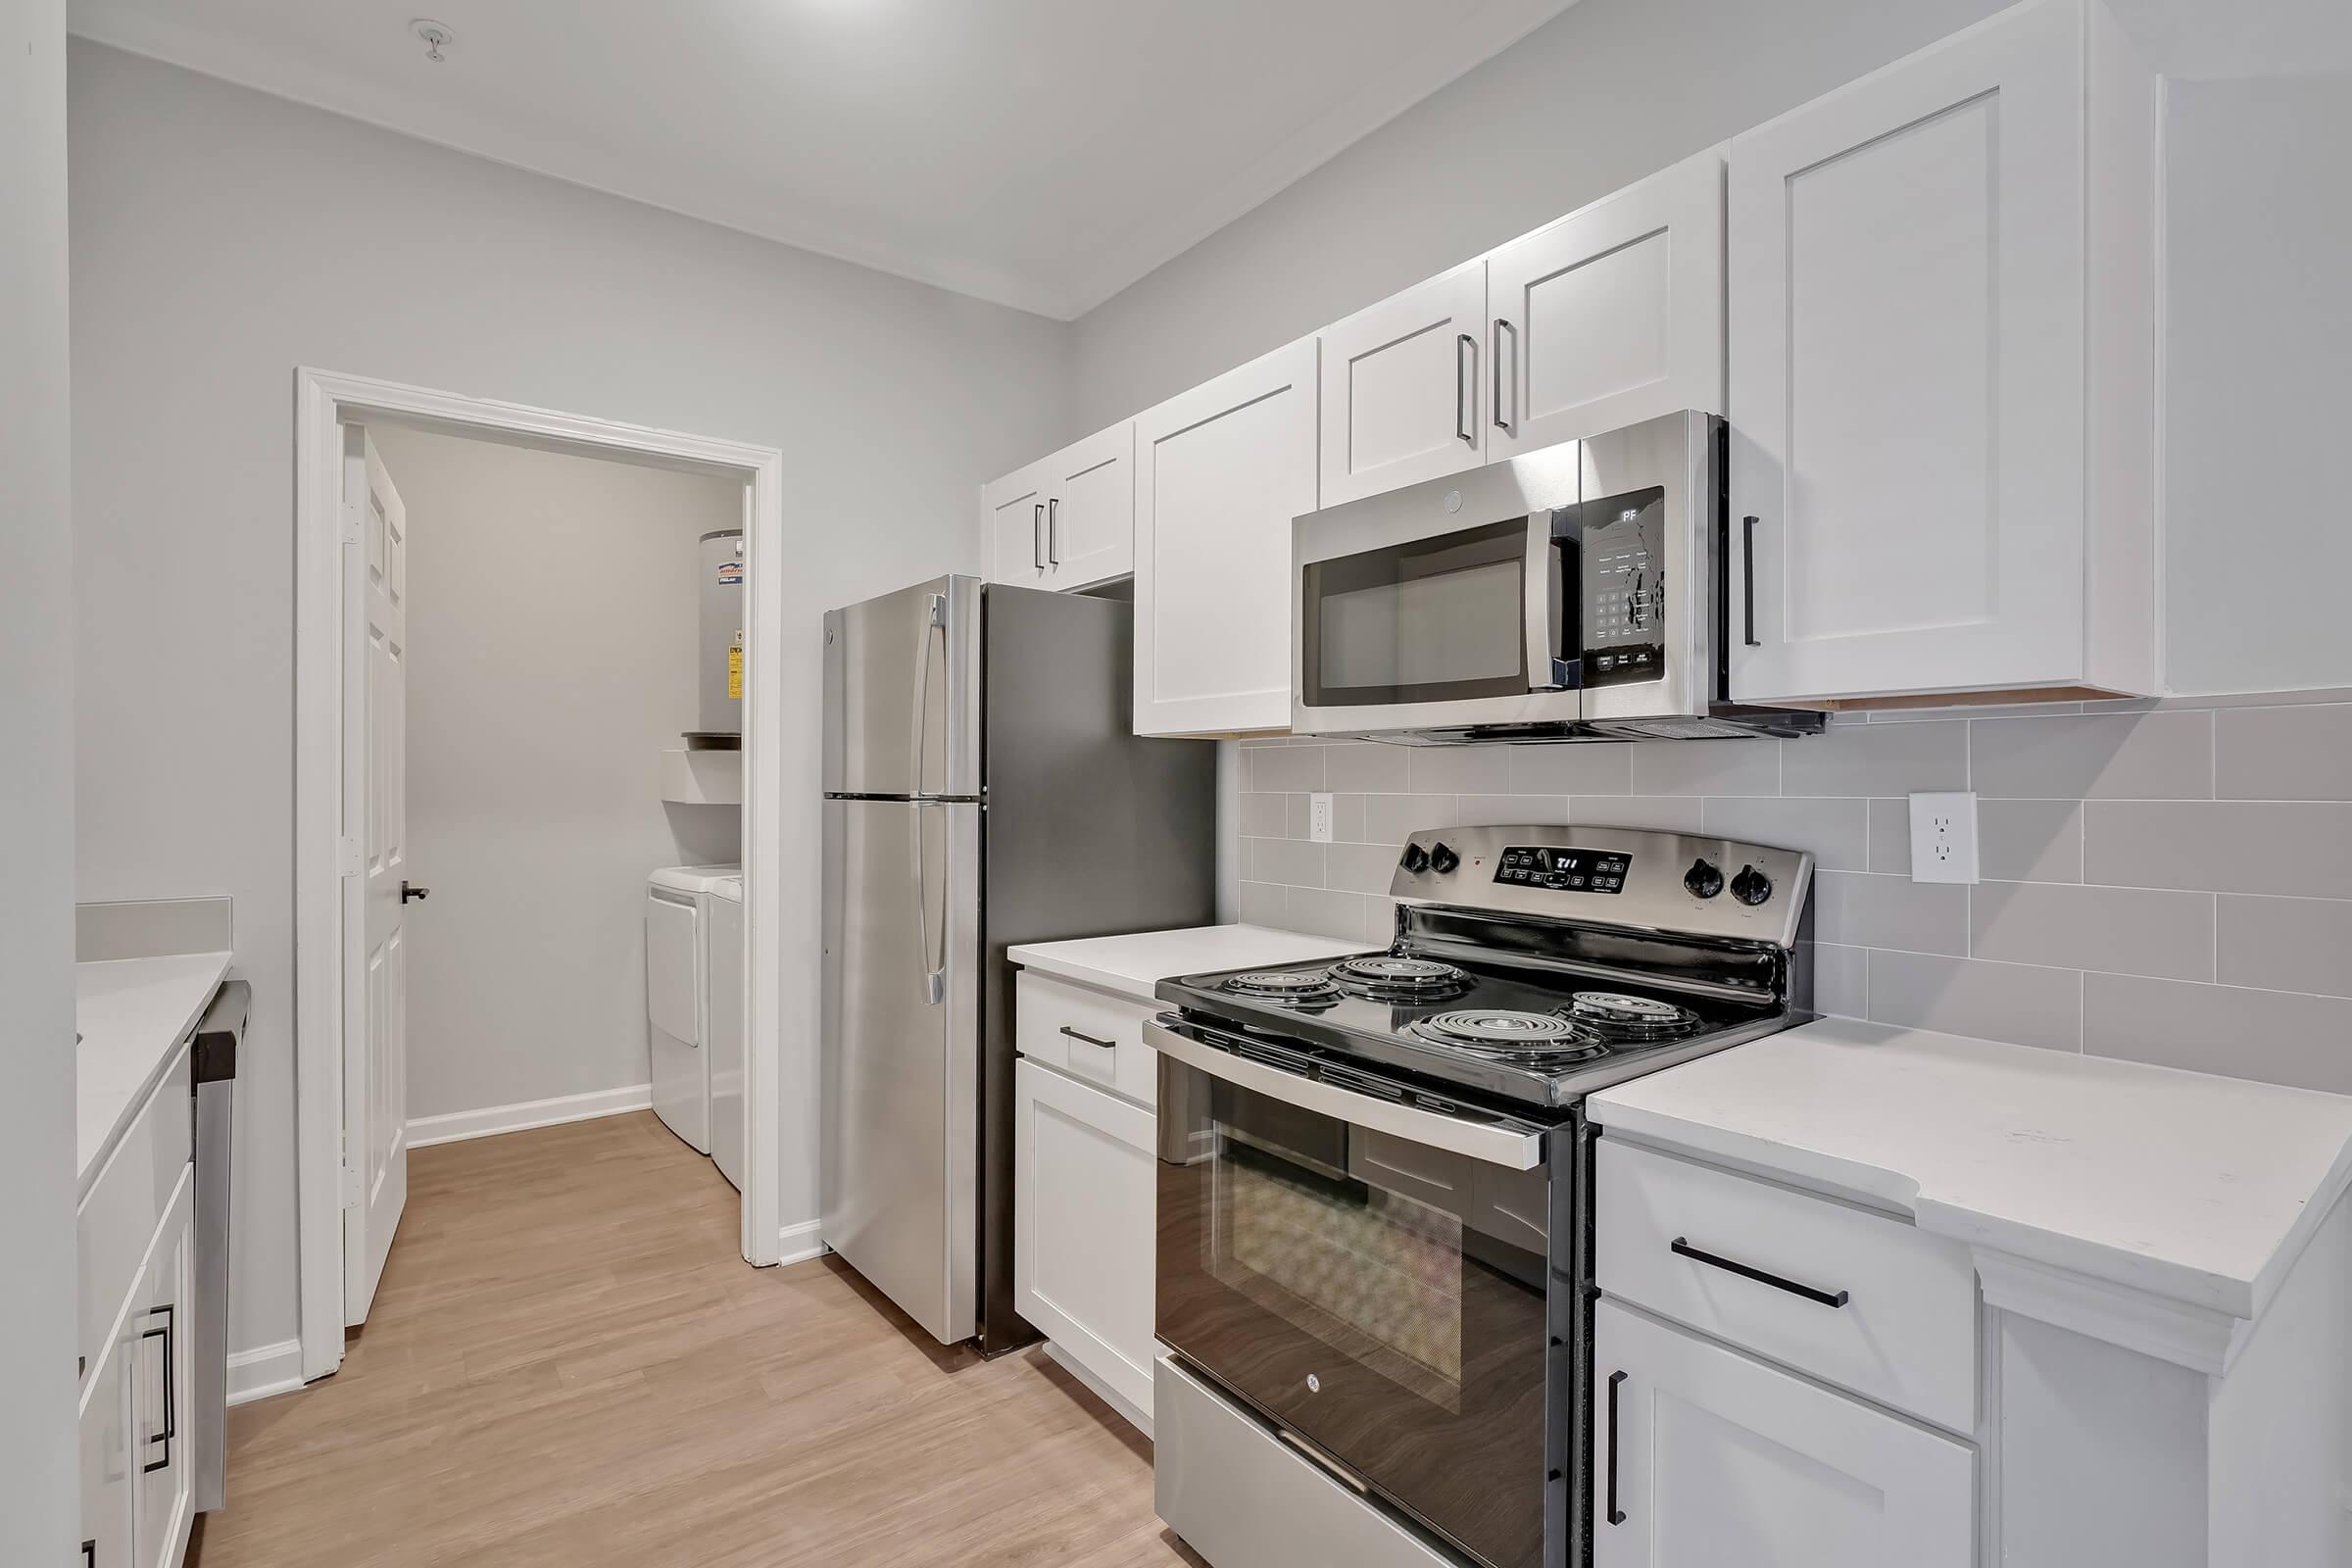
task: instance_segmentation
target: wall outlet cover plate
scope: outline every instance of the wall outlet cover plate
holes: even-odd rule
[[[1916,882],[1973,884],[1980,880],[1977,798],[1973,792],[1913,793],[1909,797],[1912,880]]]

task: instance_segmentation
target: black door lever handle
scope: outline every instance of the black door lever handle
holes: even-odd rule
[[[429,897],[429,888],[421,886],[415,886],[403,879],[400,889],[400,897],[403,904],[412,901],[422,901]]]

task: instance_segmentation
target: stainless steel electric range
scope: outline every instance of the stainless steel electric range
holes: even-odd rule
[[[1172,1010],[1146,1029],[1159,1054],[1155,1322],[1165,1353],[1155,1370],[1156,1488],[1160,1517],[1217,1568],[1275,1568],[1309,1561],[1556,1568],[1586,1561],[1590,1503],[1590,1141],[1581,1102],[1592,1092],[1811,1018],[1811,856],[1704,836],[1593,827],[1510,826],[1424,830],[1402,849],[1391,888],[1399,907],[1391,949],[1330,962],[1181,977],[1156,988]]]

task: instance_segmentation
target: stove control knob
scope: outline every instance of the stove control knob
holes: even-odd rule
[[[1698,899],[1713,899],[1723,890],[1725,880],[1721,869],[1701,857],[1695,859],[1685,875],[1683,882],[1688,892]]]
[[[1400,863],[1407,872],[1418,874],[1427,868],[1430,862],[1430,856],[1417,844],[1408,844],[1402,853]]]
[[[1730,889],[1734,897],[1744,905],[1753,906],[1761,905],[1769,899],[1773,890],[1771,879],[1751,864],[1747,864],[1731,880]]]
[[[1433,846],[1430,858],[1430,863],[1433,870],[1441,874],[1452,872],[1459,864],[1458,854],[1442,841]]]

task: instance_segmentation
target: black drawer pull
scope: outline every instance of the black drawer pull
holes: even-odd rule
[[[151,1315],[161,1315],[165,1321],[161,1328],[148,1328],[141,1333],[141,1341],[159,1338],[163,1340],[164,1414],[162,1430],[147,1439],[150,1446],[161,1445],[164,1450],[162,1458],[143,1464],[142,1473],[154,1473],[168,1468],[172,1462],[172,1443],[176,1437],[176,1414],[174,1406],[174,1364],[175,1311],[173,1305],[166,1304],[151,1309]]]
[[[1849,1302],[1849,1294],[1842,1290],[1833,1293],[1825,1292],[1691,1247],[1685,1238],[1676,1237],[1671,1244],[1671,1251],[1692,1260],[1736,1274],[1833,1308],[1841,1308]]]
[[[96,1542],[94,1538],[83,1542],[80,1548],[85,1568],[95,1568],[96,1560]]]
[[[1610,1433],[1606,1464],[1606,1520],[1612,1526],[1623,1524],[1627,1516],[1618,1503],[1619,1401],[1619,1388],[1629,1375],[1621,1370],[1611,1374],[1607,1386],[1607,1402]]]
[[[1059,1032],[1070,1039],[1104,1050],[1116,1050],[1115,1042],[1097,1038],[1078,1031],[1068,1026],[1061,1026]]]

